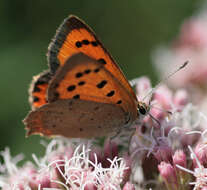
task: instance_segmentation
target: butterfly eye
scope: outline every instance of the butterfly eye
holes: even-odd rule
[[[143,115],[145,115],[147,112],[146,108],[143,106],[141,106],[137,109],[139,109],[139,112]]]
[[[146,109],[143,107],[142,106],[139,110],[142,115],[145,115],[146,113]]]

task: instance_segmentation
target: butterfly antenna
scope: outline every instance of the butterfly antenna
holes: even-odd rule
[[[188,65],[189,61],[187,61],[185,62],[175,70],[171,73],[158,82],[158,84],[147,93],[144,97],[142,101],[144,101],[148,96],[152,96],[154,92],[159,86],[170,78],[175,74],[186,67]],[[151,104],[151,99],[153,98],[150,98],[150,102]]]

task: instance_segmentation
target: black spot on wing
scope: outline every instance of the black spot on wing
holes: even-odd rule
[[[98,45],[97,41],[93,41],[91,43],[93,47],[94,45],[94,47],[98,46]]]
[[[98,73],[100,70],[100,68],[97,68],[93,71],[96,73]]]
[[[79,72],[77,73],[76,74],[76,78],[79,78],[83,76],[84,75],[80,72]]]
[[[122,100],[120,100],[116,102],[118,103],[116,104],[121,104],[122,102]]]
[[[102,58],[101,58],[97,60],[98,62],[104,65],[106,64],[106,61]]]
[[[34,92],[40,92],[42,90],[36,85],[35,84],[33,91]]]
[[[86,69],[84,72],[86,74],[88,74],[92,71],[90,69]]]
[[[33,98],[33,102],[38,102],[39,100],[39,98],[35,96]]]
[[[113,90],[106,94],[107,97],[112,97],[115,93],[115,91]]]
[[[78,94],[74,96],[73,95],[73,99],[79,99],[80,97],[80,95]]]
[[[68,85],[67,91],[70,91],[68,92],[75,90],[76,86],[74,85],[70,85],[69,87]]]
[[[105,80],[103,80],[95,86],[97,86],[97,88],[101,88],[100,89],[104,87],[107,83],[107,81]]]
[[[81,81],[77,84],[80,86],[83,86],[85,83],[85,81]]]
[[[77,48],[78,48],[82,47],[82,43],[79,41],[78,40],[75,44]]]
[[[90,43],[89,41],[85,39],[86,40],[82,40],[82,44],[87,45]]]

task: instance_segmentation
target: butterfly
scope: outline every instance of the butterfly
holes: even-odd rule
[[[105,136],[109,136],[116,133],[124,127],[130,126],[138,117],[147,113],[148,107],[143,103],[138,100],[132,88],[119,67],[92,30],[81,20],[77,17],[72,15],[65,19],[58,29],[49,46],[47,57],[49,65],[49,69],[34,77],[33,81],[30,88],[30,101],[32,109],[23,121],[26,127],[27,135],[38,134],[46,136],[62,136],[72,138],[89,138]]]

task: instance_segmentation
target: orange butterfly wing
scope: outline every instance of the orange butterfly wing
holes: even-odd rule
[[[48,71],[44,71],[38,75],[33,77],[33,80],[30,86],[29,93],[29,101],[32,108],[34,110],[38,108],[47,103],[47,89],[50,81],[52,77],[52,74]]]
[[[99,62],[104,65],[104,66],[121,84],[135,100],[137,100],[136,96],[133,90],[124,75],[111,56],[104,47],[93,31],[82,21],[78,18],[74,16],[70,16],[64,20],[64,21],[58,29],[56,34],[50,45],[49,44],[48,59],[49,65],[52,73],[55,73],[58,67],[64,65],[65,61],[71,56],[76,53],[81,52],[95,59]]]
[[[59,68],[49,83],[47,95],[48,103],[29,113],[23,122],[25,123],[28,135],[35,134],[40,134],[48,136],[61,135],[61,136],[79,138],[87,138],[98,137],[108,135],[113,135],[123,127],[131,124],[137,117],[137,110],[136,101],[130,97],[125,88],[120,83],[102,64],[82,53],[79,53],[72,56],[66,61],[64,65]]]
[[[137,108],[136,101],[129,95],[127,91],[120,83],[102,64],[82,53],[79,53],[72,56],[67,60],[63,66],[58,69],[55,75],[51,81],[48,90],[48,103],[53,102],[59,99],[78,99],[91,101],[105,103],[114,104],[115,106],[119,106],[128,114],[132,115],[128,116],[134,120],[137,116]]]

